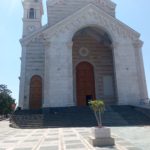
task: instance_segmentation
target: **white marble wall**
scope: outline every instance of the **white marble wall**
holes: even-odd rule
[[[73,84],[72,65],[72,52],[71,48],[66,41],[64,41],[58,37],[58,38],[51,42],[50,41],[50,46],[46,51],[45,73],[45,80],[44,85],[45,83],[44,96],[44,107],[61,107],[72,106],[74,105],[73,98]]]

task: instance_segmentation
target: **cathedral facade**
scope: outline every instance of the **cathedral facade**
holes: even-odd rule
[[[141,99],[147,98],[147,90],[144,71],[142,54],[141,50],[143,43],[140,39],[140,34],[117,19],[115,13],[116,4],[110,0],[46,0],[48,24],[42,26],[41,21],[43,13],[43,9],[42,0],[25,0],[22,2],[24,11],[23,22],[23,35],[20,41],[22,46],[21,66],[20,85],[19,106],[24,109],[36,109],[54,107],[87,106],[90,99],[103,99],[105,103],[109,105],[113,104],[122,105],[135,105],[139,103]]]

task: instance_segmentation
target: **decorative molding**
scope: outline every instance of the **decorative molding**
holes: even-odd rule
[[[135,48],[140,48],[138,49],[142,48],[143,44],[143,41],[142,41],[138,39],[139,40],[135,40],[133,43],[133,44]]]
[[[84,57],[88,56],[89,52],[89,50],[85,47],[81,47],[79,50],[79,52],[80,56]]]

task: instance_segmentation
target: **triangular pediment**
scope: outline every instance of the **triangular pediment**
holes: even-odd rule
[[[115,12],[116,4],[110,0],[48,0],[47,3],[48,20],[48,23],[50,26],[55,24],[63,19],[77,11],[82,8],[88,5],[88,4],[92,4],[100,8],[107,13],[112,16],[115,17]]]
[[[133,40],[139,38],[140,34],[131,28],[115,18],[109,15],[102,10],[96,6],[92,4],[88,4],[88,5],[71,15],[59,22],[52,26],[45,26],[45,27],[29,36],[21,40],[26,41],[28,41],[41,35],[42,34],[44,34],[45,38],[51,38],[55,33],[55,35],[60,32],[64,32],[68,30],[70,30],[70,28],[81,28],[85,26],[96,25],[100,27],[103,27],[113,34],[113,33],[123,37],[127,37],[133,39]]]

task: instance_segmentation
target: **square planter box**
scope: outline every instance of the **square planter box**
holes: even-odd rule
[[[91,131],[91,136],[89,138],[90,145],[91,144],[94,146],[101,146],[99,147],[108,146],[113,146],[115,143],[114,139],[111,137],[111,132],[110,128],[102,127],[103,128],[94,127],[96,128],[92,128]]]

